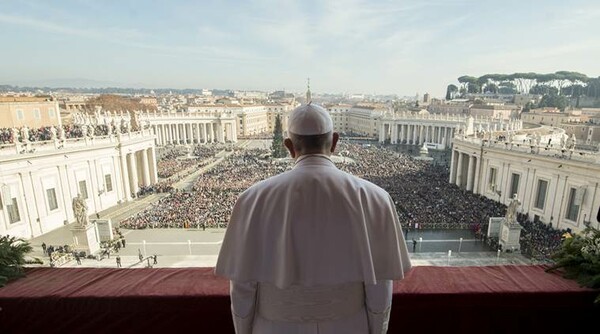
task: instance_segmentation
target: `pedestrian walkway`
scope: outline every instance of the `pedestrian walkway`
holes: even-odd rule
[[[450,266],[454,267],[471,266],[514,265],[525,265],[538,264],[541,262],[533,261],[519,254],[513,254],[490,252],[472,252],[457,254],[453,253],[449,257],[447,253],[410,253],[412,266]],[[218,255],[157,255],[157,264],[153,264],[151,256],[147,257],[141,262],[138,256],[132,255],[120,256],[122,268],[144,268],[148,266],[148,262],[153,268],[173,268],[196,267],[214,267],[217,261]],[[61,266],[61,268],[86,267],[95,268],[117,268],[116,258],[116,254],[112,254],[109,258],[103,258],[102,260],[88,259],[82,259],[80,266],[73,260]]]

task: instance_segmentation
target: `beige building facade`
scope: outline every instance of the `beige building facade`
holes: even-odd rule
[[[9,128],[20,128],[26,126],[29,128],[38,128],[52,125],[57,126],[62,125],[58,101],[49,98],[33,97],[0,97],[0,127]]]
[[[548,147],[544,145],[517,145],[513,143],[483,141],[479,138],[458,136],[454,140],[449,182],[474,193],[479,194],[508,205],[515,193],[522,204],[519,211],[528,215],[530,219],[536,219],[559,229],[569,228],[576,232],[583,230],[588,223],[596,227],[600,226],[595,219],[600,206],[600,153],[586,151],[564,150],[557,146]],[[546,142],[544,138],[541,142]]]
[[[136,194],[141,186],[150,186],[158,181],[154,137],[148,129],[144,131],[90,138],[79,138],[27,143],[27,152],[15,147],[22,144],[3,145],[0,150],[0,236],[5,234],[28,239],[38,236],[75,221],[72,205],[73,199],[80,193],[85,200],[88,209],[87,214],[92,217],[96,213],[132,199],[132,194]]]

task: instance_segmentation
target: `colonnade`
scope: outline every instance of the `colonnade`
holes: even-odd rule
[[[405,144],[421,145],[424,143],[433,143],[443,145],[444,147],[450,143],[456,132],[456,128],[453,126],[429,124],[394,123],[382,123],[379,135],[379,141],[382,142],[389,138],[391,143],[394,144],[400,143]]]
[[[150,125],[156,137],[156,145],[163,146],[169,144],[175,145],[184,144],[216,143],[215,142],[223,143],[226,141],[237,142],[237,135],[234,122],[192,122],[189,121],[180,123],[170,123],[152,124]]]
[[[140,186],[146,187],[158,182],[155,146],[135,151],[125,152],[121,153],[121,167],[124,192],[127,200],[129,200],[140,190]]]
[[[459,187],[471,192],[478,193],[480,167],[481,161],[476,152],[472,154],[461,152],[453,149],[451,160],[450,176],[449,181],[450,183],[455,184]]]

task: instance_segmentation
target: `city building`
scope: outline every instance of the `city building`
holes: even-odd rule
[[[569,228],[575,232],[583,230],[588,223],[598,227],[598,223],[593,223],[600,207],[600,153],[596,152],[575,150],[573,145],[566,149],[560,139],[564,134],[564,130],[545,126],[536,127],[515,132],[514,137],[501,138],[502,133],[489,132],[483,137],[458,135],[454,140],[449,181],[464,189],[508,205],[515,193],[521,202],[519,212],[526,214],[533,220],[538,220],[555,228],[562,229]]]
[[[487,101],[480,104],[474,104],[470,106],[469,111],[469,115],[476,117],[489,117],[493,118],[498,119],[498,118],[507,120],[515,118],[518,118],[521,110],[521,108],[515,105],[509,104],[505,104],[502,102],[487,102]]]
[[[140,186],[150,186],[158,181],[154,137],[148,129],[143,131],[98,137],[75,138],[23,143],[19,142],[0,146],[0,235],[11,235],[28,239],[51,231],[75,220],[72,205],[73,200],[79,193],[85,199],[90,215],[129,200],[138,192]]]
[[[460,115],[423,114],[403,112],[394,114],[386,114],[381,118],[378,132],[379,136],[379,142],[385,142],[416,145],[433,144],[431,148],[442,149],[449,147],[455,135],[460,133],[469,134],[479,133],[485,131],[514,131],[522,129],[522,122],[518,120],[510,120],[496,119],[488,117],[469,117]]]
[[[53,125],[58,126],[62,125],[58,101],[48,97],[0,97],[0,123],[2,127],[13,128],[20,128],[25,126],[29,128],[36,128]]]

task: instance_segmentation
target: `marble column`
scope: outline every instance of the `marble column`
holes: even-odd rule
[[[478,190],[479,185],[480,169],[481,162],[479,157],[478,156],[475,160],[475,173],[474,178],[473,193],[478,194],[479,192],[479,188]]]
[[[474,156],[470,155],[469,156],[468,164],[467,177],[466,190],[468,191],[472,191],[473,187],[474,167]]]
[[[137,168],[137,163],[135,155],[135,151],[128,154],[128,155],[130,174],[130,179],[129,177],[130,185],[130,192],[136,195],[139,189],[138,177]]]
[[[385,124],[383,123],[381,123],[379,131],[379,142],[382,143],[385,141]]]
[[[200,144],[201,142],[201,133],[200,126],[201,128],[201,123],[196,123],[196,136],[197,144]]]
[[[463,171],[463,153],[459,152],[458,153],[458,159],[456,177],[456,185],[460,187],[462,187]]]
[[[127,158],[127,154],[123,152],[120,156],[121,178],[121,183],[123,188],[124,196],[125,201],[130,201],[131,199],[130,181],[128,167]]]
[[[158,182],[157,167],[156,152],[155,147],[148,148],[149,152],[149,156],[150,176],[150,180],[151,184],[154,184]]]
[[[148,159],[148,154],[147,149],[144,149],[140,152],[142,152],[142,173],[143,179],[142,179],[144,187],[145,186],[149,186],[151,182],[150,181],[150,173]]]
[[[456,183],[456,178],[457,162],[456,157],[457,153],[458,152],[453,150],[451,156],[450,172],[449,183],[454,184]]]
[[[417,129],[416,125],[411,125],[412,129],[412,144],[415,145],[416,145],[417,137]]]
[[[175,141],[176,145],[179,145],[181,141],[181,139],[179,129],[179,124],[176,123],[175,126]]]

